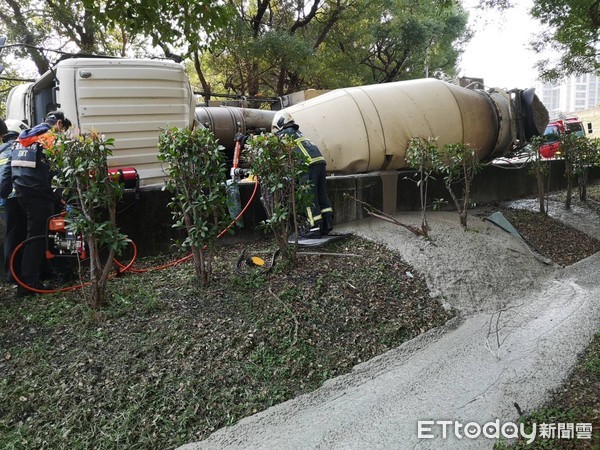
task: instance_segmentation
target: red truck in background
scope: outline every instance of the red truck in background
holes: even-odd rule
[[[573,117],[569,118],[557,120],[549,122],[544,133],[544,137],[545,143],[539,148],[540,155],[545,158],[555,158],[559,149],[561,136],[573,133],[580,137],[585,137],[586,133],[583,123],[577,117]],[[588,133],[592,133],[592,124],[588,122]]]

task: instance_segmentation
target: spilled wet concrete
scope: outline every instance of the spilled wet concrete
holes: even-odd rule
[[[387,244],[424,275],[433,293],[460,314],[442,329],[433,330],[387,353],[355,367],[352,373],[330,380],[316,391],[276,406],[216,432],[206,440],[181,447],[186,449],[223,448],[305,449],[310,448],[378,449],[419,448],[492,448],[494,441],[481,436],[477,439],[457,438],[452,431],[443,439],[441,426],[428,424],[421,432],[435,437],[428,439],[418,438],[418,421],[457,421],[463,424],[474,422],[481,425],[498,420],[501,425],[519,419],[515,403],[526,412],[538,408],[561,383],[575,363],[577,354],[585,348],[600,327],[600,287],[597,282],[600,263],[599,253],[565,269],[546,265],[535,259],[523,242],[486,222],[470,217],[470,230],[465,232],[459,227],[457,215],[449,213],[429,214],[432,242],[417,239],[404,229],[385,222],[366,220],[350,224],[338,231],[349,231]],[[402,221],[418,223],[418,214],[406,213],[395,216]]]

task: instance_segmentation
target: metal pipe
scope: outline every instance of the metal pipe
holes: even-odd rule
[[[214,133],[220,144],[224,146],[227,152],[232,154],[235,144],[233,139],[240,129],[243,134],[247,134],[253,130],[271,130],[271,124],[276,112],[268,110],[241,108],[227,106],[209,107],[197,106],[195,110],[195,118],[196,122],[209,129]]]

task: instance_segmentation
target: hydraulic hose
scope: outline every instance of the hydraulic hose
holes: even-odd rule
[[[16,256],[21,249],[30,242],[40,239],[46,239],[46,235],[39,235],[27,239],[19,244],[12,253],[9,263],[9,269],[14,279],[18,285],[26,289],[35,293],[44,294],[64,292],[67,292],[83,288],[91,285],[92,283],[88,282],[56,289],[38,289],[28,285],[18,277],[14,268],[14,263]],[[137,247],[133,241],[127,238],[127,242],[133,247],[133,256],[130,262],[119,271],[119,274],[129,269],[133,264],[137,258]],[[108,278],[114,278],[115,273]],[[116,258],[112,260],[116,262]]]
[[[46,235],[39,235],[27,239],[19,244],[15,249],[11,255],[9,266],[10,271],[14,279],[18,285],[26,289],[35,293],[44,294],[72,291],[87,286],[91,285],[91,282],[81,284],[57,289],[38,289],[28,285],[19,278],[14,268],[14,263],[16,256],[21,249],[23,247],[30,242],[40,239],[46,239]]]
[[[258,181],[255,181],[253,191],[248,201],[244,207],[241,211],[232,221],[227,227],[218,234],[217,238],[221,238],[226,232],[234,226],[245,213],[251,204],[258,190]],[[190,253],[184,257],[166,264],[158,266],[142,269],[128,269],[128,271],[135,273],[143,273],[156,270],[160,270],[178,265],[191,259],[193,255]],[[119,261],[115,260],[115,262],[120,269],[121,267],[121,272],[125,272],[125,267]]]

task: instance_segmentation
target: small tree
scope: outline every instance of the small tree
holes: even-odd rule
[[[539,209],[540,213],[547,215],[547,210],[545,202],[546,195],[544,183],[545,176],[548,174],[549,168],[548,164],[544,161],[542,156],[540,153],[540,148],[545,142],[543,136],[535,136],[531,139],[532,157],[532,164],[529,171],[534,174],[536,178],[538,187]]]
[[[173,128],[162,132],[159,137],[159,160],[168,164],[165,172],[168,177],[165,188],[173,193],[172,201],[168,204],[175,222],[173,228],[186,229],[187,237],[179,244],[182,249],[191,251],[196,273],[203,286],[209,286],[212,275],[212,262],[214,254],[214,247],[219,234],[228,222],[226,184],[226,170],[223,150],[210,130],[203,128],[195,130]]]
[[[560,151],[565,163],[565,170],[564,175],[567,180],[567,186],[565,204],[565,209],[570,209],[572,201],[573,180],[575,176],[575,166],[579,155],[581,144],[578,137],[572,133],[565,134],[560,137]]]
[[[264,227],[272,231],[280,252],[287,260],[296,263],[296,245],[288,246],[288,239],[293,228],[297,240],[299,228],[298,213],[305,210],[312,202],[311,185],[304,179],[308,169],[308,160],[301,152],[295,151],[296,145],[292,137],[285,135],[281,137],[270,133],[251,137],[246,143],[250,156],[251,171],[259,180],[263,206],[268,217],[263,223]]]
[[[600,140],[597,138],[592,140],[585,138],[580,138],[580,144],[574,163],[574,175],[577,176],[579,196],[580,201],[587,201],[588,172],[589,168],[597,166],[600,162]]]
[[[76,207],[71,210],[67,217],[67,228],[84,236],[88,247],[90,264],[91,294],[90,305],[96,309],[108,301],[107,283],[113,263],[113,259],[127,244],[127,237],[121,233],[116,225],[116,206],[123,193],[123,187],[116,178],[108,173],[107,157],[111,155],[114,139],[106,138],[98,132],[71,136],[59,135],[54,147],[47,153],[57,171],[56,179],[60,187],[65,188],[65,195],[69,194],[76,200]],[[100,258],[100,248],[108,248],[109,253],[105,261]]]
[[[437,143],[437,138],[431,137],[426,138],[418,137],[410,139],[406,152],[406,160],[410,167],[418,171],[415,173],[416,183],[419,188],[421,211],[421,230],[424,236],[428,236],[429,226],[427,222],[426,213],[428,193],[428,186],[429,180],[434,179],[433,174],[438,164],[439,154],[439,149]]]
[[[444,183],[452,199],[459,214],[460,222],[465,230],[467,227],[467,221],[468,209],[470,205],[470,197],[472,181],[477,173],[481,170],[482,166],[479,160],[477,153],[474,149],[463,143],[446,144],[441,151],[440,157],[436,160],[437,166],[436,168],[439,172],[444,174]],[[460,184],[462,191],[462,199],[456,191],[456,184]]]

